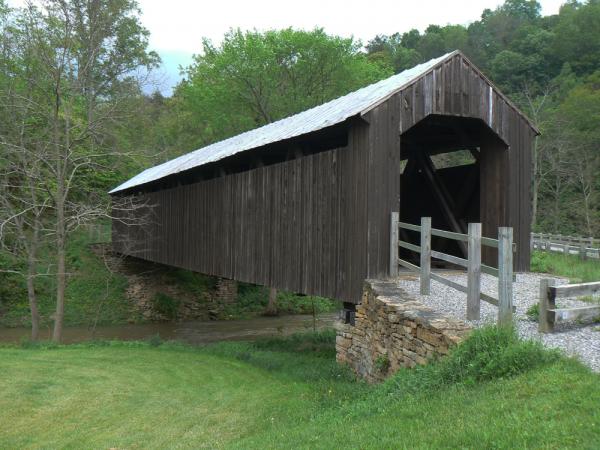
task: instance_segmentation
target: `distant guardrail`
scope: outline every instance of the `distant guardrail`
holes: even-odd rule
[[[559,234],[539,233],[531,233],[531,249],[543,251],[561,253],[571,255],[577,255],[583,260],[590,258],[600,259],[600,239],[589,237],[584,237],[568,236]]]

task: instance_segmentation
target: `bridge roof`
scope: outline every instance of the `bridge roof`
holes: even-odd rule
[[[328,102],[291,116],[204,147],[143,171],[110,191],[111,194],[148,183],[207,164],[212,163],[239,153],[291,138],[307,134],[343,122],[351,117],[364,114],[374,107],[451,57],[458,52],[452,52],[419,65],[383,80],[367,86]]]

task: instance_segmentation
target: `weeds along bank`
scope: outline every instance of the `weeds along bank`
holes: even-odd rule
[[[125,260],[107,252],[107,244],[97,244],[99,237],[82,231],[74,236],[69,245],[67,255],[70,274],[67,282],[65,316],[65,324],[86,326],[180,320],[235,319],[251,317],[262,314],[268,304],[268,290],[260,286],[238,283],[237,296],[222,303],[218,298],[217,279],[193,272],[152,264],[139,260]],[[0,252],[0,326],[13,327],[30,325],[30,315],[25,280],[21,275],[6,273],[1,270],[18,268],[19,262]],[[300,296],[285,292],[278,292],[278,310],[283,314],[309,314],[338,310],[337,302],[325,298]],[[53,276],[39,276],[37,280],[40,313],[42,317],[42,326],[51,326],[55,305],[55,280]],[[53,270],[46,253],[42,252],[40,266],[50,274]]]
[[[537,343],[520,341],[510,329],[487,328],[475,331],[443,359],[412,369],[402,369],[382,384],[370,385],[356,380],[351,371],[335,362],[335,336],[334,331],[247,343],[223,343],[197,348],[155,340],[147,343],[101,342],[58,347],[39,344],[24,348],[0,348],[0,358],[3,375],[0,379],[0,448],[46,447],[103,448],[200,448],[444,448],[592,448],[600,439],[597,405],[600,401],[600,378],[576,362],[544,349]]]

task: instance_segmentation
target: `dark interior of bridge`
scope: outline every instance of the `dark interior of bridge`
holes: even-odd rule
[[[401,138],[400,221],[418,225],[422,216],[431,217],[434,228],[462,233],[467,233],[468,222],[481,222],[482,218],[480,213],[481,173],[480,165],[482,145],[490,133],[484,123],[476,119],[446,116],[429,116],[403,134]],[[434,236],[432,240],[432,249],[462,257],[466,256],[466,245],[452,240]],[[401,229],[399,239],[417,244],[419,243],[419,233]],[[418,254],[401,248],[400,258],[410,261],[418,261]],[[448,263],[433,260],[432,265],[440,267],[447,267]]]

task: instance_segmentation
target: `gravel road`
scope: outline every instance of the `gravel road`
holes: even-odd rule
[[[524,338],[541,340],[546,346],[563,350],[567,355],[576,357],[596,371],[600,373],[600,324],[563,323],[556,326],[554,333],[540,334],[537,329],[537,323],[530,320],[525,313],[529,307],[538,302],[539,294],[539,286],[541,278],[553,278],[557,280],[557,284],[566,284],[569,280],[543,274],[523,273],[516,276],[516,281],[513,285],[513,301],[516,308],[516,324],[519,335]],[[497,318],[497,307],[481,301],[481,319],[477,321],[466,321],[466,294],[432,280],[430,296],[423,296],[419,294],[419,277],[411,274],[400,276],[399,285],[413,298],[439,311],[463,320],[473,326],[480,326],[487,323],[495,323]],[[497,298],[497,278],[482,273],[482,291]],[[585,306],[590,304],[574,299],[557,299],[557,306],[564,307]],[[466,274],[454,272],[439,272],[445,277],[462,284],[466,286]]]

